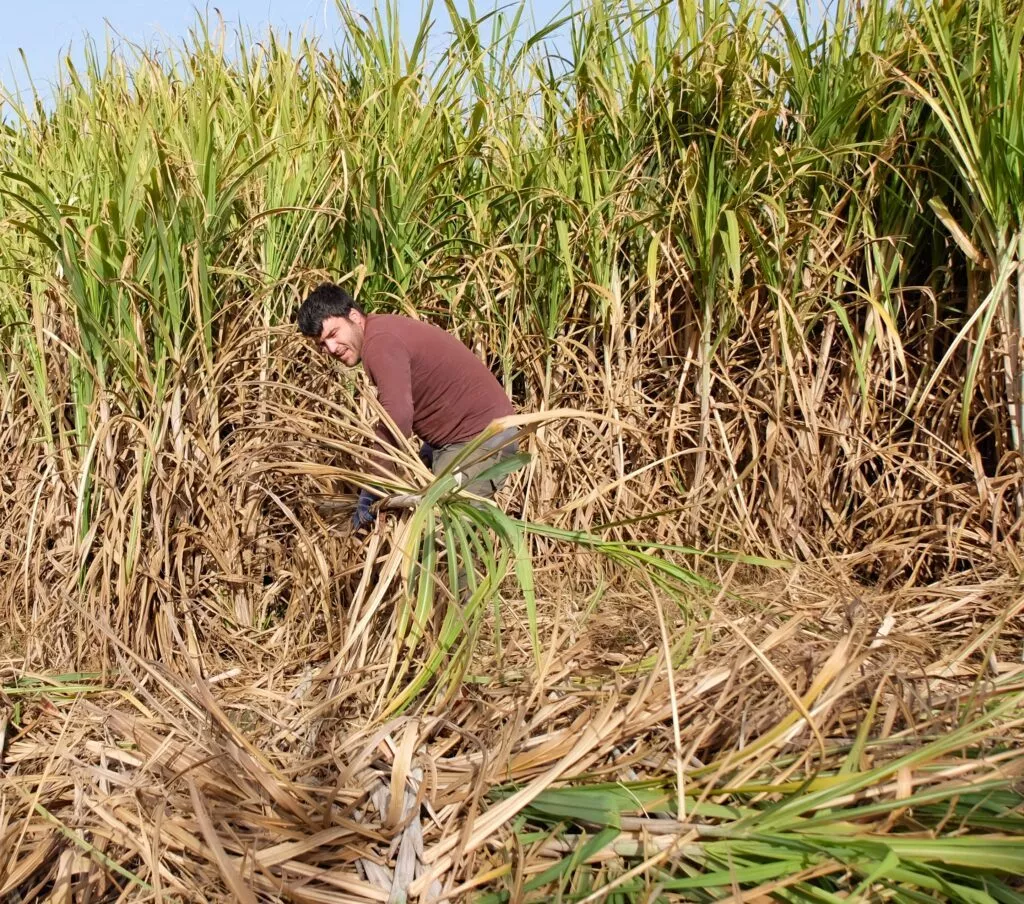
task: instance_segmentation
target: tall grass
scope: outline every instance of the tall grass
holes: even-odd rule
[[[8,352],[3,364],[36,410],[35,429],[83,487],[80,542],[104,504],[89,493],[102,458],[86,451],[117,412],[130,412],[181,452],[181,416],[191,375],[211,372],[215,346],[241,327],[287,320],[301,291],[320,276],[343,277],[379,308],[422,312],[480,342],[519,404],[529,411],[580,403],[621,420],[626,429],[576,427],[551,440],[563,459],[578,445],[602,444],[598,466],[530,473],[526,511],[550,515],[618,479],[616,494],[586,507],[589,524],[626,519],[642,500],[686,513],[684,540],[736,545],[761,535],[767,551],[803,556],[893,539],[892,554],[866,557],[873,575],[958,567],[947,549],[906,539],[925,523],[953,523],[983,549],[1017,530],[1017,511],[999,502],[1017,476],[1020,199],[1020,11],[997,4],[842,7],[818,34],[759,6],[594,5],[566,24],[571,57],[557,58],[542,33],[524,42],[520,11],[475,22],[457,16],[452,44],[437,62],[426,58],[428,18],[412,48],[397,44],[393,8],[370,21],[342,9],[345,28],[335,48],[270,39],[242,47],[237,65],[226,62],[224,36],[201,26],[185,45],[154,55],[126,51],[103,60],[94,49],[80,72],[66,65],[52,114],[20,110],[23,123],[3,135],[3,302]],[[877,505],[877,481],[900,508]]]

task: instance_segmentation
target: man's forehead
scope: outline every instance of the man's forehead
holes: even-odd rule
[[[339,326],[339,321],[343,319],[337,316],[332,316],[324,319],[322,323],[321,333],[321,337],[327,336]]]

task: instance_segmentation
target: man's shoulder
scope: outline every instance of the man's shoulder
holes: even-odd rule
[[[406,328],[404,322],[412,320],[401,315],[385,314],[374,314],[367,318],[364,330],[364,344],[376,343],[383,339],[401,337]]]
[[[388,340],[414,344],[432,338],[436,341],[440,337],[445,337],[449,335],[439,327],[429,322],[415,319],[406,315],[392,314],[375,314],[368,318],[363,341],[374,343]]]
[[[412,353],[409,330],[405,324],[416,324],[415,320],[401,315],[385,314],[375,314],[367,318],[363,339],[362,356],[364,366],[372,373],[379,366],[386,366],[386,362],[393,362],[396,357],[410,357]]]
[[[414,322],[413,318],[406,315],[387,313],[371,313],[366,316],[367,328],[385,329],[403,325],[407,323]]]

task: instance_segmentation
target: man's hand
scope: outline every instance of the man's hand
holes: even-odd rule
[[[352,517],[353,530],[357,533],[367,530],[373,523],[376,519],[376,515],[371,509],[372,502],[377,498],[375,494],[364,488],[360,493],[356,509]]]
[[[419,458],[428,469],[432,469],[434,451],[431,445],[425,442],[421,446],[419,452]]]

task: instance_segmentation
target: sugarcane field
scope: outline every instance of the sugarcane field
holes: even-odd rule
[[[808,0],[581,0],[576,4],[319,0],[309,6],[332,30],[249,29],[211,8],[190,10],[188,29],[142,44],[100,29],[73,53],[30,62],[52,77],[49,90],[0,74],[0,860],[0,902],[639,904],[707,902],[1022,904],[1024,888],[1024,2],[1015,0],[835,0],[818,16]]]

